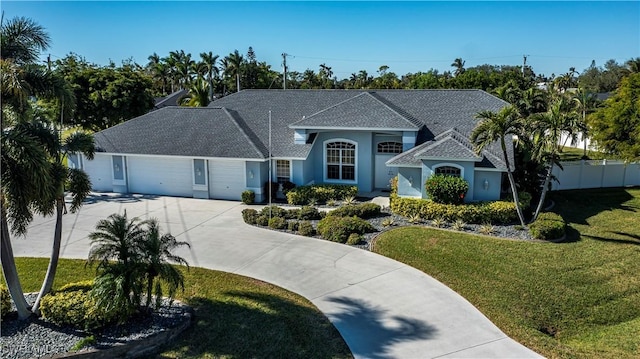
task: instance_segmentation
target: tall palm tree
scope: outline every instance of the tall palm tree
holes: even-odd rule
[[[206,70],[206,77],[209,84],[210,93],[209,98],[212,102],[213,100],[214,85],[213,81],[219,74],[219,69],[216,64],[220,55],[214,55],[210,50],[208,53],[204,52],[200,54],[202,62],[205,66]]]
[[[525,226],[524,218],[520,204],[516,187],[507,151],[507,145],[504,138],[519,133],[522,124],[520,115],[515,107],[511,106],[507,106],[497,112],[487,111],[482,111],[477,114],[476,118],[481,120],[473,130],[471,136],[471,141],[475,144],[478,154],[486,147],[498,141],[502,150],[513,197],[519,219],[522,226]]]
[[[558,155],[561,146],[559,143],[564,132],[570,137],[575,137],[581,128],[579,118],[568,98],[564,96],[559,96],[550,104],[549,108],[546,112],[533,115],[533,142],[535,150],[534,154],[537,159],[547,163],[547,171],[542,188],[541,196],[532,220],[535,221],[543,206],[552,175],[554,164],[558,162]]]
[[[24,17],[16,17],[4,23],[3,19],[1,20],[0,43],[1,43],[0,58],[5,59],[12,59],[19,64],[26,64],[36,62],[41,51],[45,50],[49,47],[50,41],[49,35],[44,28],[31,19]]]
[[[157,219],[152,219],[145,222],[147,226],[146,232],[141,245],[142,261],[143,269],[146,274],[146,306],[149,307],[151,303],[152,293],[156,298],[156,306],[158,306],[163,295],[161,283],[165,283],[169,289],[168,296],[172,299],[176,290],[180,287],[184,288],[184,277],[180,271],[170,263],[180,264],[189,267],[187,261],[183,258],[174,254],[173,251],[182,246],[191,247],[187,242],[177,241],[175,237],[168,233],[161,235],[160,228]]]
[[[583,158],[586,158],[587,154],[587,140],[588,136],[587,115],[595,110],[597,106],[597,100],[596,96],[592,93],[588,91],[583,88],[579,88],[577,92],[573,94],[573,100],[577,107],[577,109],[581,114],[581,121],[580,125],[581,129],[583,145]]]
[[[452,64],[451,63],[451,67],[455,67],[454,76],[462,75],[461,74],[465,72],[464,66],[466,62],[467,61],[463,61],[462,58],[456,58]]]
[[[243,64],[244,60],[243,56],[238,52],[240,51],[236,50],[232,53],[231,53],[226,57],[227,63],[225,71],[229,72],[229,76],[235,76],[236,80],[236,87],[238,93],[241,89],[240,86],[240,82],[241,68]]]
[[[132,313],[140,303],[143,285],[142,280],[144,273],[141,263],[142,258],[141,247],[146,233],[137,218],[128,219],[126,211],[122,214],[113,214],[97,223],[95,231],[89,234],[91,245],[87,263],[91,265],[97,263],[97,275],[93,291],[98,305],[107,309],[122,307],[126,315]]]
[[[82,132],[75,132],[63,141],[59,140],[54,131],[34,122],[31,127],[41,127],[40,132],[43,136],[43,140],[53,146],[50,150],[49,158],[51,159],[52,171],[51,179],[54,192],[50,204],[55,209],[56,219],[51,257],[41,289],[32,309],[35,314],[39,315],[39,308],[42,297],[50,292],[56,275],[62,239],[62,215],[66,213],[65,194],[65,188],[72,196],[70,212],[74,213],[81,207],[84,200],[91,191],[91,183],[87,174],[81,169],[69,169],[64,163],[66,158],[72,154],[81,153],[91,161],[95,152],[95,147],[92,135]]]
[[[48,214],[49,210],[48,205],[52,187],[50,180],[51,165],[47,158],[47,154],[41,142],[22,128],[13,127],[2,131],[1,144],[1,190],[0,194],[1,210],[1,246],[0,251],[2,268],[9,291],[17,310],[20,320],[31,316],[24,296],[18,275],[12,250],[9,227],[15,235],[22,235],[26,233],[28,224],[32,221],[34,212]]]
[[[209,97],[210,90],[209,85],[204,78],[200,77],[197,80],[190,84],[187,94],[182,97],[178,100],[179,104],[183,106],[196,107],[204,107],[208,106],[211,101]]]
[[[640,71],[640,57],[636,57],[631,59],[626,62],[625,63],[626,69],[629,74],[635,73],[639,73]]]

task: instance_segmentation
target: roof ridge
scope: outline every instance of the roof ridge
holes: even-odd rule
[[[362,92],[358,94],[345,100],[339,102],[333,105],[316,112],[308,116],[302,116],[304,117],[300,120],[290,124],[290,126],[292,126],[299,122],[327,111],[334,108],[363,95],[366,93]]]
[[[392,111],[396,113],[407,121],[411,124],[419,128],[425,125],[420,121],[404,110],[400,108],[391,102],[378,95],[376,91],[366,91],[369,95],[381,103]]]
[[[474,153],[476,153],[475,148],[469,139],[460,132],[458,130],[456,127],[453,127],[441,133],[435,137],[436,140],[443,139],[446,137],[454,139],[454,140],[467,148]]]
[[[263,158],[265,158],[264,152],[265,154],[266,147],[259,139],[255,133],[247,126],[245,120],[238,116],[237,117],[229,110],[225,107],[219,107],[223,110],[249,142],[256,152]],[[260,144],[265,149],[260,149],[256,143],[256,142]]]

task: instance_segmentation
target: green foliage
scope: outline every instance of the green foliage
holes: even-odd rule
[[[90,283],[92,281],[83,281],[65,286],[60,290],[43,297],[40,308],[43,317],[47,320],[58,325],[68,325],[82,330],[91,331],[101,328],[113,322],[119,318],[126,317],[125,308],[121,308],[114,306],[107,308],[98,305],[96,299],[92,294]]]
[[[462,231],[465,229],[466,225],[466,223],[460,219],[457,219],[452,225],[452,229],[458,231]]]
[[[266,201],[267,200],[269,199],[269,195],[271,195],[271,201],[276,200],[278,191],[280,186],[279,183],[275,182],[268,181],[264,183],[263,188],[263,193],[265,197]]]
[[[345,205],[338,208],[329,212],[327,216],[332,216],[349,217],[356,216],[363,219],[367,219],[379,216],[381,209],[379,205],[372,203],[364,203],[356,205]]]
[[[478,230],[481,234],[490,235],[494,233],[495,231],[495,229],[493,225],[487,223],[480,226]]]
[[[255,201],[255,192],[251,190],[246,190],[242,192],[241,197],[241,201],[245,204],[249,205],[254,203]]]
[[[536,220],[530,224],[529,229],[532,236],[537,239],[551,240],[558,239],[564,236],[565,232],[566,224],[563,218],[558,214],[551,212],[545,212],[540,214]]]
[[[467,223],[472,223],[479,224],[484,223],[507,224],[516,220],[517,216],[514,202],[497,201],[493,202],[472,203],[457,205],[435,203],[429,200],[413,198],[407,198],[396,196],[390,196],[390,205],[393,213],[409,218],[416,219],[417,216],[424,220],[431,220],[437,218],[441,218],[446,221],[455,221],[459,219]]]
[[[268,226],[273,229],[277,229],[278,230],[287,228],[287,222],[285,218],[281,217],[272,217],[268,222]]]
[[[244,222],[251,225],[255,225],[258,214],[257,210],[248,208],[246,208],[242,210],[242,215]]]
[[[356,196],[358,191],[358,186],[327,184],[319,184],[317,185],[299,186],[290,190],[286,195],[288,203],[294,205],[301,205],[308,204],[312,198],[319,202],[325,203],[329,200],[341,200],[350,196]]]
[[[353,233],[351,234],[350,234],[347,240],[346,244],[351,245],[355,245],[359,244],[364,241],[364,237],[361,234]]]
[[[370,223],[358,217],[349,217],[327,216],[318,223],[318,231],[322,237],[328,240],[345,244],[349,237],[352,233],[361,234],[375,232],[375,228]]]
[[[276,205],[272,205],[270,206],[266,206],[260,211],[260,215],[262,216],[266,216],[267,218],[272,217],[279,217],[286,218],[287,216],[287,210]]]
[[[299,222],[295,220],[291,221],[290,220],[287,224],[287,229],[290,231],[295,232],[298,230]]]
[[[255,220],[255,224],[258,225],[263,226],[267,226],[269,221],[269,217],[264,215],[259,215]]]
[[[460,177],[435,174],[427,179],[425,185],[426,192],[431,200],[437,203],[450,204],[459,204],[464,202],[464,198],[468,190],[469,186],[467,182]]]
[[[286,210],[284,218],[287,219],[298,219],[300,215],[301,211],[301,209],[297,209],[296,208],[292,209]]]
[[[321,215],[316,207],[308,206],[304,206],[299,210],[297,218],[301,220],[316,220],[321,219]]]
[[[0,285],[0,317],[2,318],[11,311],[11,299],[10,294],[6,286],[4,285]]]
[[[292,189],[296,187],[296,184],[292,182],[288,181],[284,181],[286,182],[282,183],[282,193],[285,195]]]
[[[71,347],[70,351],[79,351],[79,350],[96,344],[96,340],[94,335],[90,335],[90,336],[83,338],[79,341],[73,346]]]
[[[382,222],[382,226],[385,227],[390,227],[395,225],[395,221],[394,221],[393,217],[387,217],[389,218],[385,218]]]
[[[307,221],[301,221],[298,225],[298,234],[304,236],[311,236],[315,235],[315,230],[311,222]]]

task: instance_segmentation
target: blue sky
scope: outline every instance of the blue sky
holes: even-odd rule
[[[15,16],[27,16],[44,26],[51,35],[52,45],[49,52],[54,60],[73,52],[94,63],[105,65],[111,60],[117,63],[129,58],[146,65],[148,56],[155,52],[162,56],[168,55],[169,51],[183,49],[197,58],[200,52],[211,51],[224,57],[235,49],[243,53],[252,45],[259,61],[265,61],[280,72],[283,52],[289,53],[288,62],[290,70],[303,72],[307,67],[317,71],[320,63],[326,63],[340,80],[363,69],[374,75],[382,64],[398,75],[432,69],[451,70],[450,65],[456,57],[462,57],[468,67],[487,63],[494,64],[522,65],[523,55],[528,55],[527,63],[535,72],[547,75],[564,73],[572,66],[582,72],[594,59],[599,67],[612,58],[621,63],[633,57],[640,57],[640,1],[614,2],[508,2],[504,1],[484,2],[269,2],[218,2],[214,1],[184,2],[147,1],[143,2],[61,2],[53,1],[41,2],[3,0],[1,6],[6,20]]]

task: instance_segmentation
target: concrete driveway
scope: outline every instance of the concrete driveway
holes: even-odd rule
[[[163,230],[192,245],[178,253],[193,266],[225,271],[259,279],[282,287],[306,297],[324,313],[340,332],[356,358],[535,358],[539,355],[509,338],[464,298],[434,279],[413,268],[380,255],[344,245],[262,229],[247,225],[242,221],[241,211],[248,206],[236,202],[153,196],[122,196],[110,194],[94,194],[78,213],[65,215],[61,256],[67,258],[86,259],[90,245],[87,236],[94,229],[95,223],[113,213],[126,211],[129,216],[143,219],[158,218]],[[26,237],[13,239],[14,256],[49,257],[55,219],[49,217],[35,219]]]

